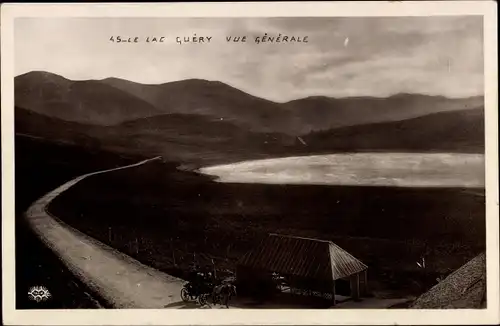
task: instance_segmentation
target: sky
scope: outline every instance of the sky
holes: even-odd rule
[[[17,18],[15,22],[15,70],[17,75],[32,71],[48,71],[73,80],[101,79],[115,77],[148,84],[156,84],[191,78],[197,78],[221,81],[251,94],[279,102],[310,96],[330,96],[335,97],[368,96],[384,97],[399,93],[419,93],[457,98],[484,94],[482,16],[434,16],[430,17],[358,17],[226,18]],[[268,36],[307,37],[307,43],[255,43],[255,37],[262,37],[266,32]],[[212,37],[209,43],[177,43],[175,39],[195,36]],[[118,43],[110,41],[110,36],[139,37],[139,43]],[[247,43],[228,43],[225,36],[247,36]],[[148,37],[165,37],[164,43],[145,43]]]

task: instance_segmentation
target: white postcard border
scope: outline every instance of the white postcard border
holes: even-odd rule
[[[5,324],[26,325],[184,325],[289,324],[308,324],[329,325],[366,324],[379,325],[388,324],[433,325],[454,324],[496,324],[500,323],[499,278],[498,143],[498,111],[497,14],[496,1],[421,1],[405,2],[395,1],[391,2],[322,2],[236,3],[191,3],[89,4],[5,4],[1,5],[2,137],[2,235],[3,318]],[[13,86],[14,82],[13,25],[15,17],[263,17],[267,16],[278,17],[373,16],[428,16],[432,15],[484,15],[485,93],[486,173],[487,256],[487,309],[481,310],[464,309],[454,310],[412,310],[408,309],[374,310],[266,310],[164,310],[160,309],[84,310],[15,310],[14,202],[14,97]]]

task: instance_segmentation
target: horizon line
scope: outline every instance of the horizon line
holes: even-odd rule
[[[251,96],[266,100],[267,101],[275,103],[287,103],[300,100],[315,98],[342,99],[368,98],[379,99],[386,99],[404,95],[413,96],[423,96],[441,98],[453,100],[456,99],[467,99],[485,97],[485,93],[461,97],[452,97],[441,94],[415,93],[403,92],[397,92],[390,95],[383,96],[365,95],[347,96],[337,97],[325,95],[310,95],[285,101],[275,101],[262,96],[253,94],[247,91],[245,91],[235,86],[230,83],[219,80],[214,80],[202,78],[197,78],[195,77],[157,83],[143,83],[120,77],[113,76],[97,79],[90,78],[86,79],[71,79],[66,77],[61,74],[43,70],[33,70],[14,76],[14,79],[26,75],[34,73],[43,73],[56,76],[71,82],[82,82],[95,81],[100,82],[111,79],[119,80],[146,86],[158,86],[180,82],[187,81],[196,81],[194,80],[216,83],[220,83],[235,89]]]

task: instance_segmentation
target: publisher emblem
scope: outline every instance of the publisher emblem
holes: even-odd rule
[[[29,299],[38,302],[40,302],[48,300],[51,296],[50,292],[49,291],[46,287],[42,286],[34,286],[29,289],[28,294]]]

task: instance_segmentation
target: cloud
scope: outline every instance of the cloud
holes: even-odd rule
[[[255,95],[278,101],[285,101],[309,95],[344,96],[360,96],[365,95],[384,96],[401,92],[411,92],[459,97],[483,94],[482,18],[474,16],[455,17],[377,17],[255,18],[20,18],[15,21],[15,68],[18,75],[33,70],[46,70],[75,80],[117,77],[144,83],[160,83],[189,78],[201,78],[225,82]],[[254,44],[253,39],[264,34],[308,36],[309,43]],[[133,36],[166,36],[167,42],[160,44],[117,44],[109,41],[110,35]],[[180,45],[175,42],[176,37],[195,36],[212,36],[210,44],[187,43]],[[226,35],[248,36],[248,43],[226,43]],[[350,43],[344,45],[347,36]]]

